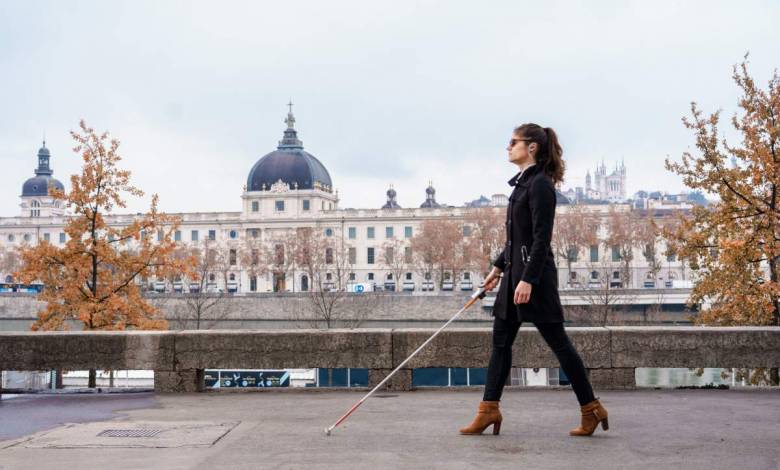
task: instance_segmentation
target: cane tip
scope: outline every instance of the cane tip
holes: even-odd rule
[[[329,428],[325,428],[324,431],[324,432],[326,436],[330,436],[331,434],[331,430]]]

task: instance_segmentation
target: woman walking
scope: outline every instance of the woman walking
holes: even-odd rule
[[[508,201],[506,231],[507,238],[504,250],[493,263],[493,268],[484,281],[486,290],[492,290],[499,284],[493,310],[492,354],[489,362],[483,400],[472,423],[460,430],[461,434],[481,434],[488,426],[493,425],[493,434],[499,434],[502,421],[499,404],[503,389],[511,368],[512,346],[521,323],[525,321],[533,323],[545,341],[555,354],[571,384],[581,408],[581,425],[568,433],[574,436],[591,435],[600,422],[604,430],[608,429],[607,411],[594,395],[581,358],[565,332],[563,312],[559,298],[557,270],[551,245],[556,202],[555,183],[562,181],[564,172],[561,147],[553,130],[530,123],[516,127],[507,149],[509,161],[521,169],[508,183],[515,187]]]

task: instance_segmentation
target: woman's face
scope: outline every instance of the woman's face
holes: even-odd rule
[[[529,141],[526,137],[515,133],[513,134],[507,147],[509,162],[513,163],[519,166],[524,166],[534,162],[534,153],[536,152],[537,144]]]

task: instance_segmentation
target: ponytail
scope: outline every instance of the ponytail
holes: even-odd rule
[[[515,134],[528,138],[539,145],[539,151],[535,154],[536,163],[541,166],[546,174],[550,177],[554,184],[562,183],[565,170],[565,164],[562,157],[563,151],[556,134],[552,128],[548,127],[543,128],[536,124],[529,123],[519,126],[514,130]]]

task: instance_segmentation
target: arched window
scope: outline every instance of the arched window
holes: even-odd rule
[[[8,283],[13,283],[13,276],[11,275],[7,275],[5,279],[5,282]]]
[[[33,217],[39,217],[40,215],[40,202],[37,200],[33,200],[31,203],[31,207],[30,216]]]
[[[596,270],[592,271],[591,270],[590,276],[592,280],[598,280],[599,276],[599,275],[598,271],[594,271]]]
[[[229,273],[229,279],[230,281],[234,281],[236,280],[236,276],[235,273],[231,273],[230,275]]]
[[[301,278],[301,290],[304,291],[308,291],[309,287],[309,281],[308,276],[304,275]]]

